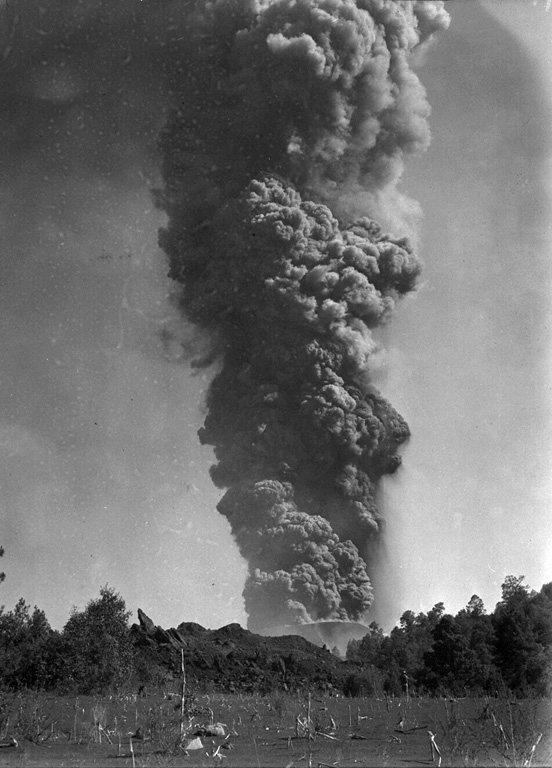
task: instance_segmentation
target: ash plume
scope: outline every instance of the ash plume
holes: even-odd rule
[[[420,267],[409,241],[385,231],[411,232],[418,208],[398,190],[405,157],[427,147],[429,108],[411,62],[448,19],[441,2],[273,2],[158,0],[0,0],[0,80],[4,109],[0,118],[4,250],[18,268],[35,253],[21,280],[44,281],[41,296],[60,290],[55,309],[64,324],[70,298],[55,269],[64,253],[69,265],[101,250],[105,242],[123,246],[127,229],[138,242],[140,227],[130,221],[128,201],[157,177],[156,138],[169,108],[175,106],[162,135],[163,183],[158,202],[170,219],[161,239],[180,290],[181,309],[212,341],[199,364],[208,365],[218,357],[222,367],[209,393],[209,412],[200,438],[215,447],[214,481],[227,492],[219,504],[251,569],[245,592],[251,628],[302,621],[362,618],[372,599],[369,575],[382,525],[374,499],[378,478],[399,466],[398,448],[408,435],[408,426],[369,382],[376,348],[371,331],[390,316],[397,298],[414,288]],[[179,324],[160,330],[166,354],[174,358]],[[144,487],[157,475],[150,450],[143,450]],[[45,413],[61,410],[54,386]],[[128,465],[124,499],[135,482],[135,468]],[[29,379],[49,380],[39,368]]]
[[[181,286],[181,308],[188,318],[211,337],[222,364],[210,388],[201,442],[213,446],[217,462],[210,471],[216,486],[226,490],[217,508],[227,519],[249,569],[244,595],[250,630],[327,619],[356,621],[364,619],[372,602],[369,551],[376,545],[383,525],[374,499],[378,479],[400,466],[399,446],[410,436],[406,422],[370,383],[371,358],[377,349],[371,331],[386,322],[400,297],[414,290],[422,266],[407,236],[413,204],[397,190],[405,156],[427,148],[429,109],[421,83],[412,68],[412,59],[449,19],[442,2],[375,0],[219,0],[187,7],[188,25],[179,73],[174,78],[175,107],[161,137],[163,187],[156,202],[169,216],[159,242],[169,257],[171,277]],[[400,223],[400,237],[384,232],[390,221]]]
[[[229,519],[238,547],[250,566],[244,594],[250,629],[325,619],[363,620],[373,599],[366,556],[382,527],[374,497],[378,478],[400,466],[399,447],[409,436],[408,425],[370,383],[370,358],[376,349],[371,330],[387,320],[398,298],[414,289],[421,265],[408,239],[385,234],[373,215],[385,211],[386,200],[400,201],[397,189],[405,154],[425,149],[429,140],[426,96],[408,58],[449,20],[442,3],[335,0],[261,3],[218,0],[193,19],[187,65],[178,88],[181,104],[169,118],[161,140],[164,186],[157,201],[170,217],[159,241],[170,258],[170,275],[182,285],[181,307],[191,321],[210,332],[222,357],[222,368],[211,385],[201,442],[213,445],[217,462],[210,471],[216,486],[227,489],[217,508]]]

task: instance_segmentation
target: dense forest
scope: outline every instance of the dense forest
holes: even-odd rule
[[[552,689],[552,583],[544,585],[538,593],[524,584],[524,577],[507,576],[502,586],[502,598],[490,615],[477,595],[453,617],[440,602],[427,613],[404,612],[395,628],[387,636],[375,622],[363,639],[348,644],[346,659],[331,658],[333,689],[346,694],[428,695],[494,695],[513,694],[519,697],[549,695]],[[157,630],[157,634],[165,634],[173,645],[161,637],[159,646],[150,638],[140,639],[137,625],[129,626],[130,614],[122,597],[107,585],[83,610],[74,609],[61,632],[52,628],[42,610],[28,606],[22,598],[12,610],[0,607],[0,688],[6,690],[45,690],[60,693],[98,693],[131,689],[143,685],[166,685],[178,670],[181,658],[170,637],[179,637],[177,630]],[[266,640],[238,627],[232,643],[216,639],[220,646],[231,646],[214,662],[213,649],[205,652],[217,666],[218,682],[224,688],[225,666],[242,657],[250,689],[254,663],[246,658],[246,647],[258,640],[253,656],[259,666],[260,653],[266,653]],[[311,645],[301,638],[295,638],[299,652],[291,653],[287,642],[284,662],[278,658],[272,678],[263,677],[263,687],[288,688],[292,665],[296,670],[295,683],[312,684],[313,676],[309,675],[305,649]],[[208,678],[208,665],[193,643],[183,640],[184,657],[188,657],[192,677],[197,688],[213,685],[213,678]],[[194,633],[210,633],[197,625],[182,624]]]
[[[507,576],[502,586],[502,597],[491,614],[487,614],[482,601],[476,594],[456,616],[446,614],[444,604],[438,603],[427,614],[405,611],[398,624],[387,637],[376,624],[371,624],[369,633],[360,641],[349,643],[347,657],[377,672],[387,693],[399,694],[408,685],[412,691],[442,694],[465,695],[469,693],[498,694],[509,691],[520,696],[550,694],[552,685],[552,583],[545,584],[539,592],[533,591],[523,583],[524,577]]]

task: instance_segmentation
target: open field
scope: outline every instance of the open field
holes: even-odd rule
[[[214,766],[266,768],[377,766],[493,766],[552,766],[552,703],[545,699],[536,700],[412,698],[365,698],[351,699],[274,693],[266,696],[217,695],[197,696],[187,739],[180,745],[180,696],[161,692],[140,697],[134,695],[106,697],[50,697],[38,694],[4,695],[0,698],[0,743],[7,744],[13,736],[19,745],[0,747],[0,766],[84,767]],[[208,730],[213,723],[223,723],[224,735],[192,737],[197,730]],[[434,749],[429,731],[434,735]]]

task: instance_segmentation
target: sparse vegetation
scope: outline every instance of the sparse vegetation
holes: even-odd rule
[[[406,612],[388,636],[374,623],[363,640],[349,643],[346,660],[299,637],[259,637],[234,624],[213,631],[185,622],[176,629],[162,630],[139,611],[140,625],[128,626],[129,613],[122,597],[107,586],[81,611],[74,610],[62,633],[51,628],[43,612],[20,601],[12,611],[0,610],[0,763],[35,766],[48,764],[140,766],[175,765],[279,766],[322,765],[407,765],[421,761],[450,766],[538,766],[552,763],[550,689],[552,622],[552,585],[545,585],[538,594],[524,586],[522,577],[506,578],[502,599],[490,616],[476,595],[456,616],[447,615],[441,603],[425,615]]]
[[[518,699],[470,698],[455,700],[436,697],[374,697],[350,698],[305,694],[244,695],[240,694],[198,694],[184,740],[180,739],[180,701],[159,690],[142,697],[126,695],[95,697],[51,697],[29,693],[19,696],[10,694],[8,723],[6,719],[6,700],[2,700],[2,739],[13,738],[17,744],[0,751],[0,765],[51,766],[133,766],[139,768],[154,766],[214,766],[222,763],[230,768],[299,768],[303,766],[380,766],[432,764],[446,766],[516,766],[528,768],[549,765],[552,757],[552,719],[548,701],[541,699]]]

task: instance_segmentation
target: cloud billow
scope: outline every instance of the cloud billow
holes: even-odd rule
[[[386,322],[400,297],[414,290],[422,267],[409,238],[384,232],[391,219],[407,232],[413,204],[397,190],[405,156],[427,148],[429,106],[410,59],[449,20],[441,2],[318,0],[252,2],[217,0],[191,12],[186,32],[185,63],[173,82],[175,104],[161,136],[163,186],[156,199],[169,218],[159,240],[169,259],[171,276],[181,287],[181,308],[188,318],[212,337],[212,352],[203,362],[219,357],[221,368],[211,384],[201,442],[214,446],[216,462],[211,472],[215,485],[226,490],[219,505],[250,568],[244,594],[250,629],[325,619],[363,620],[373,600],[366,555],[382,531],[374,494],[379,478],[400,466],[399,448],[409,435],[408,425],[370,382],[370,367],[376,347],[371,331]]]

